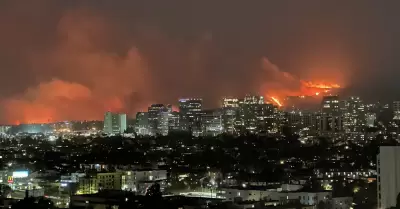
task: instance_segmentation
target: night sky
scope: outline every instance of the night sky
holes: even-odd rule
[[[150,103],[176,103],[178,98],[191,96],[204,98],[206,107],[216,107],[221,96],[241,96],[247,93],[257,93],[267,96],[283,97],[287,95],[298,94],[302,91],[301,80],[336,83],[344,87],[344,95],[360,95],[368,101],[379,100],[389,101],[399,99],[400,53],[400,1],[353,0],[349,1],[294,0],[264,1],[178,1],[152,0],[148,1],[120,0],[67,1],[63,0],[35,1],[5,1],[0,1],[0,102],[0,123],[39,122],[67,120],[102,119],[105,110],[124,111],[131,115],[139,110],[145,110]]]

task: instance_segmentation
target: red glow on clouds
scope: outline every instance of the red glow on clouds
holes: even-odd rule
[[[131,101],[135,92],[148,93],[150,81],[146,69],[146,64],[138,50],[134,46],[124,55],[116,55],[101,48],[103,44],[109,42],[107,35],[111,25],[102,20],[80,11],[66,13],[58,24],[59,41],[54,46],[39,54],[32,54],[30,58],[32,67],[40,72],[46,69],[50,72],[54,70],[60,73],[62,77],[57,77],[40,83],[36,86],[32,86],[22,93],[2,101],[3,113],[8,123],[45,123],[64,120],[102,120],[105,111],[122,111],[128,113],[136,112],[138,107],[142,107],[141,101],[135,100],[134,105]]]

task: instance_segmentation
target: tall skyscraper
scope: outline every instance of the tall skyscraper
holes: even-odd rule
[[[321,116],[320,121],[321,119],[319,131],[323,132],[339,132],[343,131],[343,117],[341,113],[339,98],[338,96],[324,96],[322,100],[321,107]]]
[[[157,133],[164,136],[168,135],[169,131],[170,119],[172,111],[172,107],[171,105],[167,105],[165,108],[161,109],[158,115],[158,122],[157,129]]]
[[[396,120],[400,120],[400,101],[394,101],[393,104],[393,119]]]
[[[236,115],[239,108],[239,99],[237,98],[223,98],[222,103],[222,124],[223,132],[230,134],[234,134],[235,130],[234,124],[235,126]]]
[[[125,132],[127,128],[127,121],[126,114],[114,113],[110,112],[106,112],[104,118],[104,127],[103,131],[108,134],[121,134]]]
[[[169,132],[172,131],[178,131],[180,130],[179,121],[179,112],[174,111],[169,114]]]
[[[252,133],[267,132],[271,133],[277,131],[277,116],[278,112],[274,105],[272,104],[265,103],[263,96],[256,96],[248,95],[243,99],[239,99],[239,104],[238,111],[236,111],[235,126],[235,132],[243,133],[245,132]]]
[[[364,127],[365,127],[366,119],[366,114],[365,107],[360,97],[351,97],[346,100],[340,102],[341,110],[341,111],[343,115],[343,126],[344,130],[348,133],[361,132]]]
[[[179,99],[179,109],[180,119],[179,117],[180,129],[183,131],[187,131],[191,132],[194,136],[198,136],[201,135],[202,129],[201,123],[202,107],[202,99],[196,98],[187,98],[183,99]]]
[[[378,209],[385,209],[390,208],[396,206],[397,198],[400,192],[400,147],[396,146],[387,146],[383,147],[380,147],[378,156],[377,157],[377,168],[378,174],[377,179],[377,189]]]
[[[223,128],[222,127],[222,109],[218,109],[214,110],[210,110],[204,111],[203,112],[201,120],[202,128],[203,128],[202,133],[203,136],[216,136],[222,133]]]
[[[139,135],[148,135],[150,134],[149,130],[148,117],[148,112],[139,112],[136,114],[135,125],[135,132]]]
[[[164,135],[168,135],[169,125],[169,115],[172,111],[172,107],[171,105],[157,104],[152,104],[148,109],[148,117],[149,129],[150,135],[154,135],[159,134]]]
[[[374,127],[375,125],[376,118],[376,114],[374,113],[367,113],[366,116],[366,126],[369,127]]]

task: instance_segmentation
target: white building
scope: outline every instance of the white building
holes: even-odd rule
[[[376,114],[374,113],[368,113],[366,116],[366,126],[369,127],[374,127],[375,125],[376,118]]]
[[[378,209],[384,209],[396,206],[396,201],[400,191],[400,146],[385,146],[380,148],[379,153],[377,157],[377,163],[378,179],[377,183]]]
[[[106,112],[104,118],[104,130],[103,128],[104,133],[111,134],[120,134],[125,132],[127,128],[127,121],[126,114],[113,113],[111,112]]]
[[[221,196],[221,197],[225,198],[226,201],[236,202],[249,201],[253,201],[268,200],[272,192],[276,192],[278,190],[274,189],[268,190],[263,187],[254,187],[250,186],[248,187],[238,187],[226,188],[222,188],[217,192],[217,196]]]
[[[123,190],[127,190],[136,192],[140,194],[144,194],[146,192],[146,188],[150,186],[155,183],[159,183],[161,187],[162,190],[165,185],[165,181],[167,180],[167,171],[165,170],[135,170],[131,171],[126,171],[122,178],[123,183],[122,188]]]

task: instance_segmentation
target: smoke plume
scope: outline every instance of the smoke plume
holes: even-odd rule
[[[94,16],[90,16],[80,11],[75,11],[64,14],[57,26],[56,43],[40,53],[29,54],[30,66],[40,74],[46,73],[51,75],[53,70],[57,74],[46,81],[42,81],[36,86],[32,86],[20,94],[5,99],[2,104],[4,110],[3,114],[8,122],[33,123],[41,123],[50,121],[73,120],[87,120],[100,119],[102,114],[108,110],[113,111],[134,112],[144,108],[147,104],[141,102],[147,101],[144,97],[150,93],[151,82],[145,61],[136,47],[132,46],[125,54],[121,55],[112,52],[108,52],[106,46],[112,39],[107,37],[108,31],[113,29],[105,20]],[[128,101],[135,98],[134,103]]]

